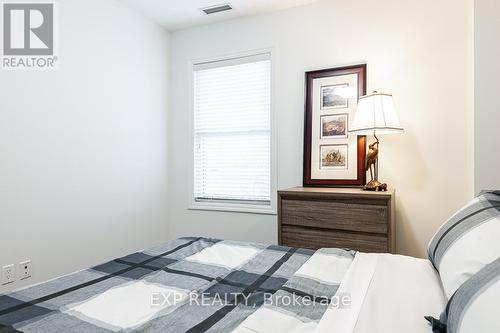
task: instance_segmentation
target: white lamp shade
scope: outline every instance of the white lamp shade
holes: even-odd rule
[[[358,103],[357,108],[352,125],[351,124],[349,132],[357,134],[382,134],[401,133],[405,130],[401,127],[394,105],[392,95],[383,93],[374,92],[372,94],[360,97]]]

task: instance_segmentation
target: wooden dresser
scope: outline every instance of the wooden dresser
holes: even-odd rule
[[[330,188],[309,188],[297,187],[278,192],[278,232],[279,244],[287,246],[316,249],[325,247],[348,248],[364,252],[384,252],[395,253],[395,247],[394,191],[390,190],[386,192],[369,192],[358,189]]]

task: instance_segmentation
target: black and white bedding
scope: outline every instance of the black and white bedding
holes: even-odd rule
[[[351,266],[355,256],[353,251],[334,249],[310,250],[199,238],[181,238],[163,245],[132,254],[91,268],[4,295],[0,295],[0,332],[188,332],[314,332],[326,311],[331,305],[344,276]]]

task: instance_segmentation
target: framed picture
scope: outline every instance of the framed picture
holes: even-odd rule
[[[304,141],[304,165],[303,186],[359,187],[364,186],[366,179],[365,167],[366,137],[349,134],[349,126],[352,122],[359,97],[366,94],[366,64],[351,66],[306,72],[306,99]]]
[[[336,114],[334,115],[326,115],[320,116],[321,122],[321,139],[336,138],[347,138],[348,136],[347,127],[348,129],[348,120],[349,114]]]
[[[348,103],[349,99],[347,94],[344,92],[348,92],[348,85],[344,84],[334,85],[325,86],[321,87],[321,109],[348,108]]]
[[[321,145],[320,148],[321,161],[320,165],[320,169],[347,169],[348,165],[347,166],[348,160],[348,145]]]

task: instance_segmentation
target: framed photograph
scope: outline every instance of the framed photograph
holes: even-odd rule
[[[321,109],[331,109],[348,108],[349,96],[349,84],[341,84],[335,85],[325,86],[321,87]]]
[[[320,168],[323,169],[347,169],[348,165],[348,145],[321,145],[320,148],[321,161]]]
[[[365,165],[366,137],[349,134],[349,126],[352,122],[356,109],[359,97],[366,94],[366,64],[306,72],[306,104],[305,113],[303,186],[359,187],[363,186],[366,180]]]
[[[328,115],[320,116],[321,122],[321,139],[336,138],[347,138],[348,134],[347,130],[348,126],[348,120],[349,114],[339,114],[337,115]]]

